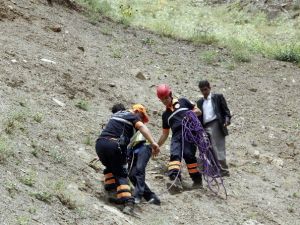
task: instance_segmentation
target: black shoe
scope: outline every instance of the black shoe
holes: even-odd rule
[[[148,202],[149,204],[160,205],[161,203],[160,199],[156,196],[152,197]]]
[[[183,187],[180,179],[175,179],[177,180],[170,180],[167,184],[167,188],[170,193],[170,194],[174,194],[179,193],[183,191]]]
[[[134,200],[135,205],[136,204],[140,204],[142,200],[140,197],[135,197]]]
[[[223,170],[220,172],[221,176],[222,177],[230,177],[230,174],[228,170]]]
[[[124,207],[122,211],[124,214],[130,215],[134,215],[134,203],[130,201],[131,202],[126,202],[124,205]]]
[[[192,188],[199,189],[197,188],[202,189],[203,187],[203,185],[202,180],[195,180],[193,183]]]

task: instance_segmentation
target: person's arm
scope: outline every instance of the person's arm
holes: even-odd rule
[[[221,109],[223,113],[223,114],[225,117],[225,122],[224,126],[226,126],[230,125],[231,115],[230,111],[227,105],[227,103],[223,95],[220,95]]]
[[[201,110],[196,106],[195,106],[192,111],[197,115],[197,117],[201,116],[202,114]]]
[[[154,140],[152,135],[150,131],[147,127],[146,125],[143,125],[139,127],[139,130],[143,135],[149,142],[152,146],[152,154],[155,156],[157,156],[160,151],[159,146]]]
[[[169,135],[169,129],[163,129],[163,131],[159,139],[158,144],[160,146],[162,146],[165,142],[167,139]]]

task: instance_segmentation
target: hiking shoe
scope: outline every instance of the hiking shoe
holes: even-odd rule
[[[160,205],[161,203],[160,199],[156,196],[152,197],[148,202],[149,204]]]
[[[174,182],[174,180],[170,180],[167,184],[167,188],[170,193],[173,194],[179,193],[183,191],[183,187],[181,182],[180,179],[176,179]]]
[[[192,187],[193,188],[198,189],[202,189],[203,187],[203,185],[202,180],[200,181],[194,181]]]
[[[134,200],[135,205],[136,204],[140,204],[142,200],[141,199],[140,197],[135,197]]]
[[[222,170],[220,174],[221,174],[221,177],[230,177],[230,174],[228,170]]]
[[[134,203],[132,202],[126,202],[124,205],[124,207],[122,211],[124,214],[130,215],[134,215]]]

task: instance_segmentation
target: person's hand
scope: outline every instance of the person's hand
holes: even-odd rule
[[[154,157],[158,156],[158,155],[160,151],[159,146],[155,141],[152,145],[152,156]]]

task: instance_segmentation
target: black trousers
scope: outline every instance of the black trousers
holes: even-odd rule
[[[121,150],[117,142],[117,141],[107,139],[103,138],[99,138],[96,143],[96,151],[99,158],[102,163],[106,168],[103,174],[111,174],[116,181],[117,191],[117,198],[125,201],[132,200],[134,199],[131,197],[130,188],[128,184],[128,173],[126,165],[126,149]]]
[[[202,179],[201,173],[199,172],[198,167],[197,159],[195,155],[196,155],[196,149],[197,149],[195,145],[189,142],[182,139],[182,135],[181,132],[176,132],[178,133],[173,134],[171,141],[170,154],[169,172],[168,174],[171,180],[174,180],[177,175],[179,171],[180,166],[179,162],[182,162],[182,156],[188,168],[189,174],[192,179],[192,180],[197,181],[201,179]],[[182,149],[183,145],[184,143],[184,149]],[[179,173],[179,178],[181,178],[181,176]]]
[[[133,153],[129,155],[129,164],[128,162],[129,167],[131,166],[129,173],[129,176],[130,180],[135,187],[134,194],[135,197],[139,197],[140,198],[144,197],[146,201],[148,201],[155,196],[154,191],[153,193],[145,182],[146,170],[146,168],[147,164],[151,156],[151,147],[148,145],[142,144],[141,146],[135,149],[139,151],[137,153],[131,152]]]

